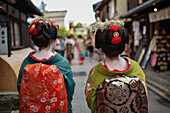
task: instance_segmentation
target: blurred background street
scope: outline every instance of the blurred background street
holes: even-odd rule
[[[70,62],[76,84],[74,96],[72,104],[73,106],[73,113],[91,113],[86,103],[84,91],[86,82],[90,69],[105,58],[95,47],[95,35],[90,26],[98,22],[104,22],[106,19],[123,20],[125,24],[124,27],[129,31],[129,45],[126,45],[125,49],[121,56],[127,56],[136,61],[137,61],[145,73],[147,83],[148,91],[149,113],[170,113],[170,40],[170,4],[169,0],[72,0],[61,0],[63,1],[55,0],[0,0],[0,113],[18,113],[19,98],[17,90],[17,80],[20,66],[25,57],[32,51],[38,51],[38,48],[33,43],[28,32],[29,25],[33,19],[39,16],[46,16],[54,26],[59,27],[57,44],[54,50],[63,55],[66,50],[63,46],[69,36],[73,40],[75,48],[74,49],[74,59]],[[86,51],[87,51],[95,55],[92,57],[87,56],[84,61],[84,63],[79,59],[76,47],[76,43],[80,35],[84,41]]]

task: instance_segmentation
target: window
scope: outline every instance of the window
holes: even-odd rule
[[[11,21],[11,36],[12,40],[11,38],[12,46],[12,48],[16,48],[20,46],[21,46],[21,34],[20,30],[21,32],[20,24],[15,21]]]

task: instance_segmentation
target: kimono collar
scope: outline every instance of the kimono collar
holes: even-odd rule
[[[39,60],[34,57],[33,56],[32,54],[36,52],[32,52],[28,55],[28,59],[30,62],[37,63],[41,63],[39,62],[46,64],[50,64],[55,63],[59,61],[63,58],[60,54],[57,53],[56,55],[52,56],[48,59]]]

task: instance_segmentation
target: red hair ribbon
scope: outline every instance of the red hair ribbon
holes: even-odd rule
[[[36,21],[32,23],[30,28],[29,29],[29,34],[33,36],[39,35],[38,34],[38,32],[36,28],[34,27],[38,24],[42,24],[40,23],[42,22]]]
[[[114,25],[112,26],[111,26],[107,29],[114,31],[113,37],[111,41],[112,44],[119,44],[122,40],[120,36],[119,35],[119,31],[118,33],[119,26]]]

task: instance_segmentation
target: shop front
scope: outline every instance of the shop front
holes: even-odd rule
[[[121,18],[126,20],[126,26],[129,30],[130,34],[132,38],[132,42],[131,46],[132,52],[131,57],[137,61],[141,66],[143,69],[148,68],[153,68],[160,71],[168,70],[169,68],[169,41],[169,29],[170,23],[169,19],[170,12],[168,0],[148,0],[143,3],[131,9],[126,13],[120,16]],[[162,40],[158,40],[152,41],[155,36],[155,30],[159,30],[159,37],[158,39],[162,38]],[[153,62],[156,62],[155,66],[151,66]],[[156,51],[157,55],[155,56],[154,52],[155,53]],[[155,47],[159,49],[156,49],[155,51]],[[152,61],[151,59],[156,59]],[[154,50],[153,52],[153,48],[154,46]],[[152,43],[155,42],[155,44]],[[159,45],[159,47],[156,46]],[[159,55],[157,54],[160,53]]]
[[[151,47],[155,43],[156,47],[156,49],[153,49],[152,52],[152,56],[150,56],[154,59],[158,59],[154,62],[153,60],[151,63],[155,70],[163,71],[170,70],[170,29],[170,7],[166,7],[168,8],[161,9],[160,11],[152,13],[149,13],[149,17],[150,23],[152,27],[152,40],[155,40],[155,42],[152,41],[152,43],[150,43]]]

